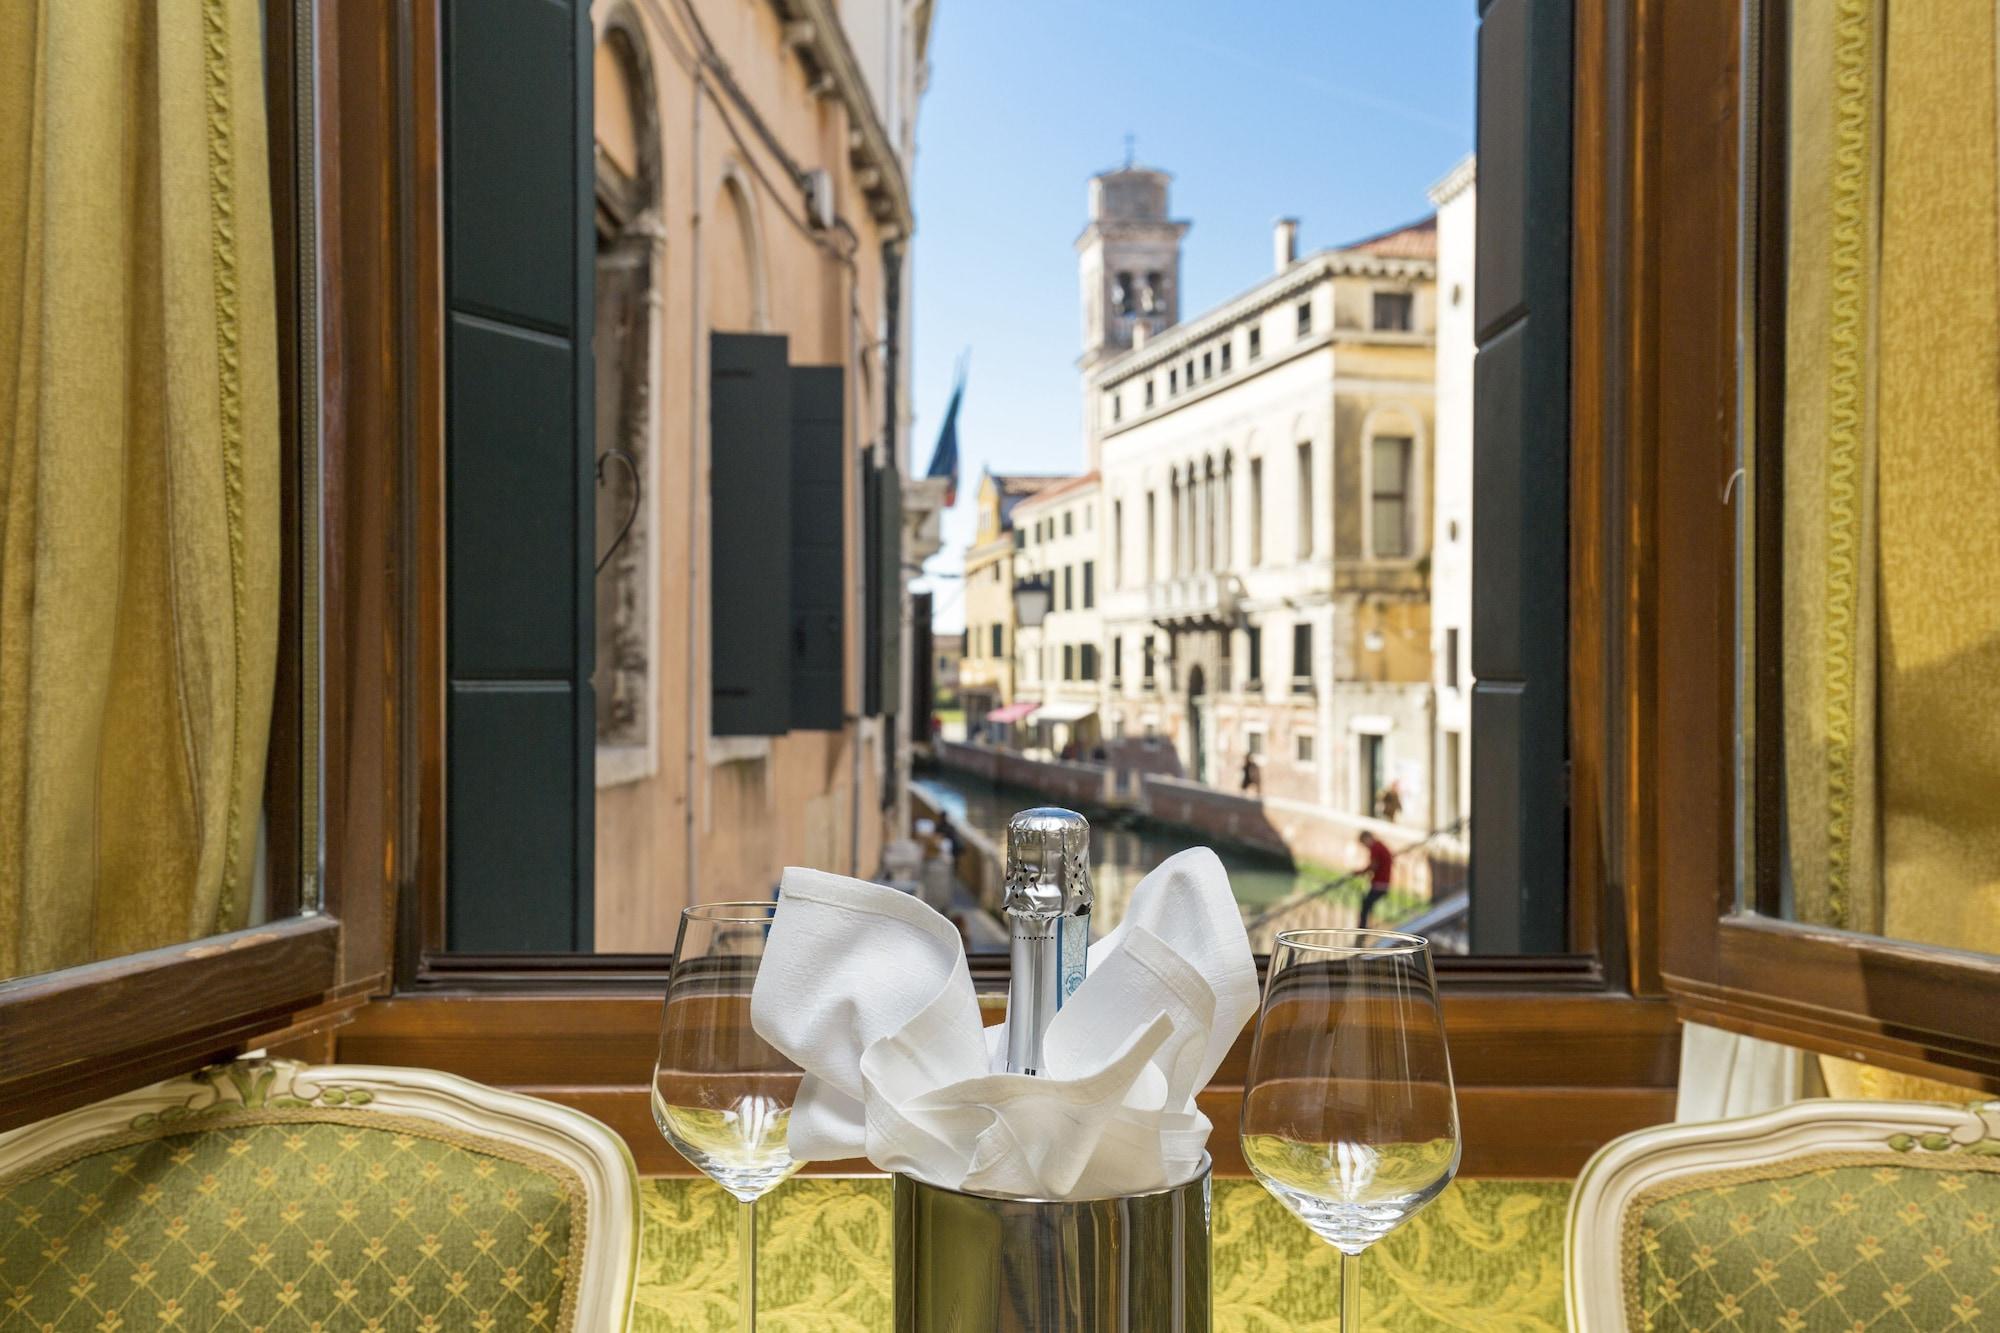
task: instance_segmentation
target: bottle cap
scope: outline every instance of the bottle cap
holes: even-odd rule
[[[1089,825],[1082,815],[1063,808],[1039,807],[1018,812],[1009,820],[1006,836],[1004,909],[1011,915],[1047,916],[1077,915],[1088,910],[1093,901],[1088,859]]]

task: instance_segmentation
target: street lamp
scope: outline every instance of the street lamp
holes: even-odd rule
[[[1018,627],[1039,629],[1051,607],[1053,599],[1053,581],[1040,578],[1032,578],[1016,581],[1013,592]]]

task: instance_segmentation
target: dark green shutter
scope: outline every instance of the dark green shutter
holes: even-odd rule
[[[792,445],[791,370],[787,363],[787,340],[779,335],[716,333],[711,335],[710,529],[711,733],[716,736],[779,735],[790,728],[792,644]]]
[[[838,365],[791,368],[791,526],[791,728],[798,730],[840,731],[845,717],[844,675],[845,508],[843,426],[844,378]]]
[[[447,0],[443,50],[446,308],[446,678],[446,936],[453,951],[568,951],[592,947],[593,786],[591,405],[591,26],[584,0]]]
[[[1523,954],[1561,951],[1565,947],[1568,532],[1569,328],[1572,6],[1569,0],[1487,0],[1479,35],[1474,402],[1472,788],[1470,935],[1474,953]]]
[[[865,471],[868,493],[865,539],[868,543],[866,628],[868,635],[864,711],[869,716],[895,713],[900,691],[900,632],[902,503],[900,475],[895,468],[870,466]]]

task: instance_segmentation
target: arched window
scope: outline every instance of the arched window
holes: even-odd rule
[[[657,487],[655,374],[658,360],[658,277],[662,269],[660,213],[660,137],[655,89],[643,25],[627,3],[615,6],[600,26],[594,66],[597,89],[594,130],[596,263],[594,284],[596,543],[594,692],[596,704],[597,782],[602,786],[649,777],[657,768],[655,662],[657,658],[655,524],[650,510]]]
[[[724,177],[713,215],[717,225],[709,233],[706,268],[708,325],[712,330],[738,332],[767,330],[769,321],[762,261],[761,239],[751,187],[741,168],[732,162],[724,167]]]

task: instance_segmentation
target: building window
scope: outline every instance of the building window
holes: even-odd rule
[[[1150,686],[1155,678],[1155,668],[1154,635],[1148,634],[1142,638],[1142,676],[1145,683]]]
[[[1094,561],[1084,561],[1082,565],[1082,606],[1084,610],[1094,609]]]
[[[1122,636],[1114,636],[1111,641],[1111,679],[1114,684],[1122,680],[1122,652],[1123,640]]]
[[[1295,735],[1295,761],[1302,766],[1312,766],[1315,761],[1315,735],[1308,731],[1301,731]]]
[[[1310,300],[1299,303],[1296,309],[1297,335],[1302,338],[1310,334],[1312,330],[1312,306]]]
[[[1410,506],[1409,478],[1412,441],[1406,437],[1377,437],[1371,445],[1371,538],[1374,555],[1379,558],[1400,558],[1410,554],[1409,514]]]
[[[1252,326],[1247,333],[1247,358],[1252,361],[1259,359],[1261,355],[1261,328]]]
[[[1170,395],[1178,393],[1179,384],[1179,376],[1177,368],[1170,368],[1169,375],[1168,391]]]
[[[1253,688],[1259,686],[1262,680],[1262,627],[1254,625],[1245,630],[1248,650],[1248,671],[1246,686]]]
[[[1163,313],[1166,305],[1163,278],[1160,271],[1147,271],[1145,285],[1140,295],[1140,304],[1143,312],[1151,314]]]
[[[1075,649],[1073,645],[1065,644],[1062,647],[1062,677],[1066,682],[1076,679]]]
[[[1066,611],[1075,609],[1074,566],[1065,566],[1062,571],[1062,609]]]
[[[1114,423],[1122,420],[1122,400],[1121,395],[1114,393],[1112,397],[1112,419]]]
[[[1373,818],[1378,814],[1377,799],[1387,785],[1384,738],[1375,734],[1357,735],[1358,789],[1356,793],[1356,813]]]
[[[1073,523],[1074,511],[1065,511],[1062,517],[1062,535],[1066,537],[1073,535]]]
[[[1113,521],[1111,539],[1111,551],[1113,559],[1112,577],[1114,587],[1124,587],[1123,568],[1123,544],[1122,501],[1114,501],[1112,507]]]
[[[1098,677],[1097,645],[1087,643],[1079,646],[1078,650],[1079,666],[1079,678],[1085,681],[1095,681]]]
[[[1212,377],[1213,371],[1213,352],[1205,351],[1202,356],[1202,377],[1204,381]]]
[[[1298,443],[1296,451],[1296,492],[1297,498],[1296,541],[1297,559],[1306,560],[1312,555],[1314,547],[1314,521],[1312,459],[1312,446],[1309,441]]]
[[[1149,492],[1146,497],[1144,573],[1148,584],[1156,581],[1157,557],[1157,492]]]
[[[1263,561],[1263,520],[1264,508],[1263,485],[1263,467],[1261,458],[1252,458],[1249,467],[1249,561],[1252,566],[1260,565]]]
[[[1137,294],[1131,271],[1121,271],[1116,272],[1114,291],[1113,295],[1117,311],[1122,316],[1132,316],[1137,310]]]
[[[1196,382],[1196,361],[1191,355],[1186,361],[1184,375],[1186,384],[1191,390]]]
[[[1149,408],[1155,404],[1155,386],[1153,380],[1149,378],[1144,382],[1143,401],[1145,407]]]
[[[991,650],[990,657],[997,660],[1004,657],[1003,630],[1003,624],[996,623],[990,627]]]
[[[1225,342],[1220,346],[1219,353],[1220,369],[1222,373],[1227,374],[1231,369],[1233,343]]]
[[[1373,297],[1373,328],[1377,331],[1406,333],[1412,331],[1413,319],[1413,298],[1410,292],[1374,292]]]
[[[1023,549],[1026,544],[1027,533],[1025,529],[1016,529],[1011,536],[1014,549],[1019,550]],[[997,580],[998,572],[997,566],[995,572]]]
[[[1451,627],[1446,629],[1445,648],[1445,683],[1448,688],[1458,688],[1460,683],[1459,651],[1460,643],[1460,630],[1456,627]]]
[[[1245,735],[1245,746],[1247,754],[1251,756],[1261,756],[1265,753],[1266,732],[1259,730],[1248,730]]]
[[[1294,691],[1298,693],[1310,692],[1312,683],[1313,666],[1312,659],[1312,625],[1308,622],[1298,622],[1293,625],[1293,656],[1292,671]]]
[[[1447,829],[1457,825],[1461,819],[1459,794],[1462,759],[1460,732],[1444,732],[1443,772],[1439,790],[1441,822]]]

